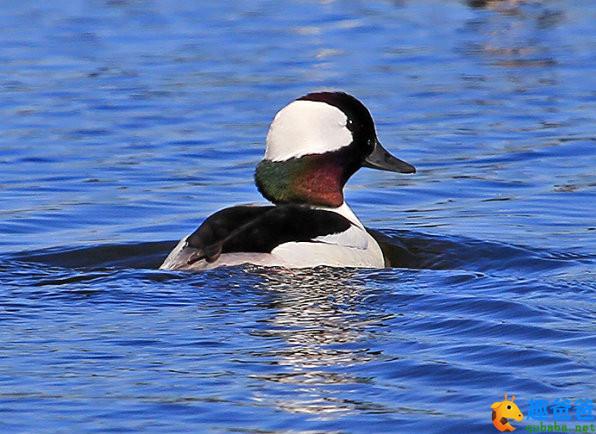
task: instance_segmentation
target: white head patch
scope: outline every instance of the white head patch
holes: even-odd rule
[[[265,159],[275,161],[283,161],[308,154],[319,154],[339,149],[350,144],[353,139],[352,134],[346,126],[347,116],[339,109],[323,102],[299,100],[291,103],[277,113],[270,127],[266,141]]]

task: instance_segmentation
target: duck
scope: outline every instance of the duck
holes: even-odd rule
[[[380,245],[345,202],[343,189],[350,177],[362,167],[413,175],[416,171],[414,166],[394,156],[382,146],[377,136],[374,121],[368,109],[355,96],[339,91],[322,91],[309,93],[296,99],[277,112],[268,130],[264,157],[256,167],[254,178],[258,190],[271,205],[238,205],[222,209],[209,216],[195,231],[180,240],[164,261],[159,269],[194,271],[245,264],[290,268],[310,268],[320,266],[338,267],[383,268],[388,264]]]

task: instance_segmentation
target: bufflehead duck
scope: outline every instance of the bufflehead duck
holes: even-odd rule
[[[367,108],[353,96],[342,92],[316,92],[300,97],[278,112],[272,122],[266,138],[266,151],[263,159],[256,167],[255,181],[260,193],[275,205],[265,206],[242,205],[223,209],[208,217],[195,232],[182,239],[161,265],[160,269],[179,270],[198,270],[245,263],[292,268],[302,268],[318,266],[383,268],[386,262],[381,248],[344,201],[343,188],[348,179],[362,166],[401,173],[416,173],[413,166],[391,155],[378,141],[373,120]]]

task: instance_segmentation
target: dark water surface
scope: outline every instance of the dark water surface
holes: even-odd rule
[[[66,0],[49,2],[6,1],[0,9],[0,337],[0,432],[282,432],[496,432],[490,423],[490,405],[509,391],[526,414],[530,399],[596,398],[596,121],[596,3],[588,1],[468,2],[446,1],[199,2]],[[343,89],[363,99],[375,117],[380,138],[388,148],[420,170],[414,177],[363,170],[352,179],[345,195],[363,221],[412,253],[402,268],[381,270],[332,269],[292,270],[237,267],[193,274],[155,270],[175,240],[194,229],[207,215],[224,206],[261,200],[252,182],[253,167],[262,155],[267,127],[276,110],[303,93],[322,88]]]

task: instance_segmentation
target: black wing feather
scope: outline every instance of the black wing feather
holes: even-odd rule
[[[187,247],[198,250],[189,258],[188,262],[193,263],[203,258],[212,263],[223,253],[246,252],[269,253],[278,245],[289,242],[302,242],[309,241],[317,237],[346,231],[352,223],[344,217],[334,212],[315,209],[300,205],[261,206],[240,206],[228,208],[217,212],[205,220],[198,229],[187,238]]]

